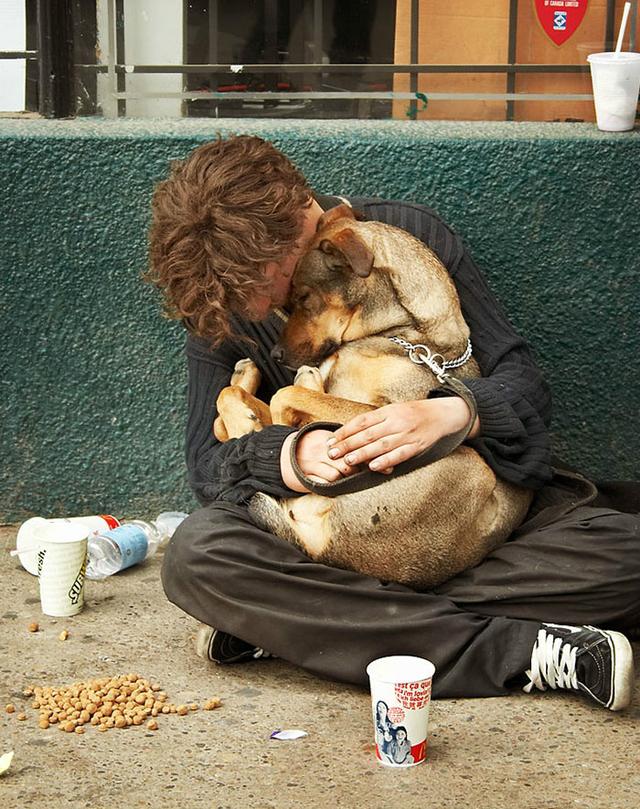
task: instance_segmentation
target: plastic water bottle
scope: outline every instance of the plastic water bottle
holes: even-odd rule
[[[119,527],[104,531],[97,531],[89,536],[87,546],[87,560],[86,577],[93,580],[100,580],[141,562],[153,556],[161,545],[169,540],[179,525],[188,515],[181,512],[163,512],[152,522],[137,520],[124,521]]]

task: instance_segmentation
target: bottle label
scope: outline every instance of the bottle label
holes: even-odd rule
[[[122,558],[122,564],[118,570],[122,570],[139,563],[145,559],[148,548],[148,539],[143,529],[135,525],[122,525],[109,531],[101,532],[101,536],[112,539],[118,546],[120,550]]]
[[[105,522],[109,529],[113,529],[119,526],[121,522],[111,515],[103,514],[104,515],[99,515],[101,519]]]

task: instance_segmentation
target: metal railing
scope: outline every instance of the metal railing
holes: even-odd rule
[[[102,112],[109,118],[126,113],[126,101],[143,98],[177,98],[187,101],[203,100],[259,102],[360,100],[409,101],[409,117],[415,117],[422,95],[418,91],[418,78],[425,74],[500,74],[505,76],[505,93],[429,92],[428,99],[455,101],[481,100],[502,101],[506,103],[505,117],[512,120],[515,101],[591,100],[591,93],[516,93],[516,77],[521,74],[580,74],[589,72],[588,65],[521,64],[516,62],[516,41],[519,0],[509,0],[508,61],[503,64],[426,64],[418,62],[419,0],[411,0],[410,41],[410,61],[405,64],[363,64],[327,63],[320,61],[322,48],[323,0],[312,0],[312,53],[315,61],[307,63],[260,63],[237,65],[217,62],[219,29],[217,25],[219,0],[209,0],[208,54],[211,61],[203,64],[126,64],[124,60],[124,36],[117,18],[124,19],[123,0],[107,0],[107,27],[103,50],[106,54],[106,64],[73,63],[74,0],[36,0],[37,49],[0,52],[0,59],[24,59],[38,64],[38,110],[45,117],[61,118],[73,116],[76,112],[75,77],[79,70],[106,75],[106,97]],[[126,77],[130,74],[155,74],[193,74],[227,76],[232,83],[250,74],[284,73],[306,77],[312,86],[302,91],[282,90],[257,90],[197,89],[178,92],[126,90]],[[366,89],[323,89],[326,78],[338,73],[365,76],[369,74],[409,74],[409,92],[403,92]],[[614,45],[616,0],[607,0],[602,50],[611,50]],[[265,0],[265,19],[272,20],[264,36],[273,38],[273,18],[277,0]],[[630,50],[636,49],[635,35],[638,3],[633,3],[630,24]]]

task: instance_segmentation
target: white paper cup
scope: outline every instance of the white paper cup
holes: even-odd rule
[[[426,757],[428,720],[432,680],[436,667],[428,660],[412,656],[389,656],[372,661],[367,667],[370,683],[377,759],[384,765],[392,767],[407,767],[422,763]]]
[[[84,603],[84,584],[86,564],[88,528],[80,523],[46,521],[36,526],[35,533],[39,549],[37,553],[37,570],[40,588],[41,609],[44,614],[52,616],[71,616],[81,611]]]
[[[605,52],[587,55],[590,65],[597,124],[598,128],[603,131],[627,131],[633,129],[635,122],[640,84],[640,53],[630,52]]]

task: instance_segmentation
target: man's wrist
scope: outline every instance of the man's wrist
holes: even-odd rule
[[[467,424],[471,416],[471,411],[468,404],[461,398],[455,396],[456,401],[460,403],[461,408],[464,412],[464,423]],[[479,436],[480,432],[480,420],[477,414],[468,435],[469,438],[475,438]]]
[[[432,402],[437,401],[449,411],[448,428],[445,433],[452,433],[464,427],[468,422],[471,416],[471,411],[467,403],[460,397],[455,395],[428,399],[427,402]],[[477,415],[468,436],[468,438],[477,438],[480,434],[480,419]]]
[[[306,492],[307,490],[302,486],[295,473],[291,461],[291,446],[298,432],[288,435],[282,445],[280,456],[280,470],[284,485],[291,490],[298,492]]]

